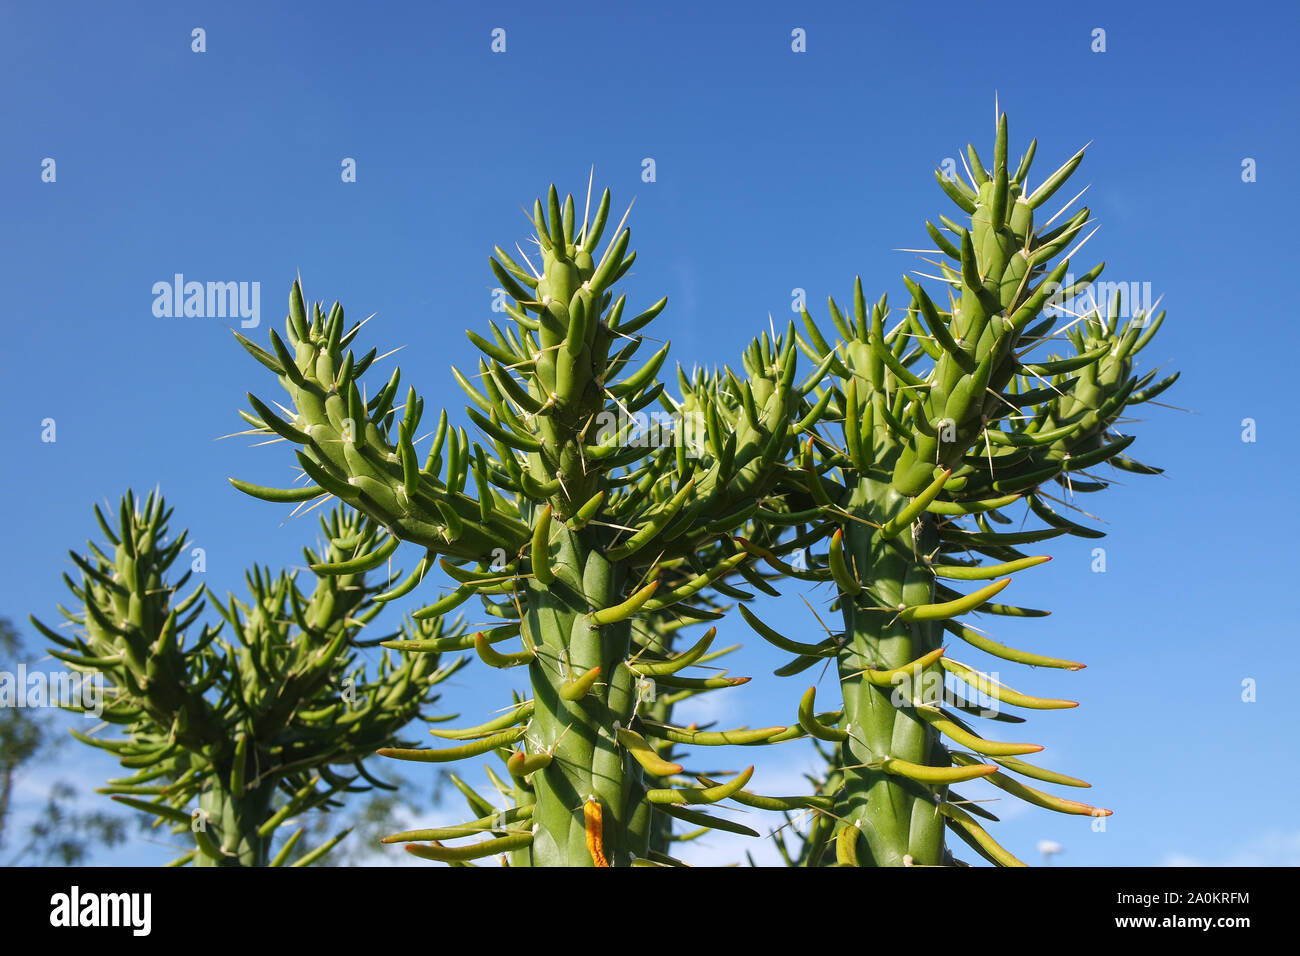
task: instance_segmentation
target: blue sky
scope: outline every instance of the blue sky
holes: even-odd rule
[[[1122,866],[1174,862],[1300,862],[1300,834],[1282,799],[1300,784],[1289,684],[1298,638],[1293,606],[1296,509],[1275,501],[1297,464],[1293,380],[1300,335],[1281,286],[1296,253],[1296,8],[1279,2],[1226,12],[1220,5],[1004,4],[992,9],[757,3],[703,13],[690,3],[564,5],[545,17],[536,5],[6,4],[0,11],[0,286],[4,291],[0,613],[25,626],[28,612],[53,618],[68,557],[94,529],[90,503],[159,484],[208,560],[207,582],[219,593],[238,587],[248,562],[294,565],[316,527],[232,490],[229,475],[274,485],[291,473],[283,450],[216,438],[237,430],[246,391],[272,397],[279,387],[235,344],[227,319],[154,317],[152,285],[180,273],[193,280],[261,283],[259,342],[283,319],[289,283],[300,272],[309,298],[341,301],[353,318],[378,313],[361,335],[366,347],[406,347],[394,358],[432,406],[464,407],[447,365],[472,367],[476,354],[463,333],[491,319],[490,249],[526,240],[522,208],[552,183],[578,195],[592,166],[620,209],[635,197],[630,224],[639,259],[627,287],[631,307],[670,297],[656,330],[683,364],[735,362],[753,334],[789,319],[792,289],[803,288],[819,318],[828,293],[843,301],[860,273],[869,295],[904,295],[900,275],[919,264],[900,248],[929,246],[923,221],[953,212],[931,171],[970,142],[991,150],[995,91],[1010,118],[1013,156],[1038,137],[1034,182],[1092,140],[1077,180],[1101,227],[1079,262],[1107,261],[1107,279],[1150,283],[1170,317],[1141,362],[1184,371],[1166,400],[1191,412],[1150,407],[1133,452],[1168,476],[1128,477],[1086,503],[1108,521],[1106,574],[1092,572],[1091,541],[1050,541],[1054,562],[1016,578],[1016,598],[1055,613],[1015,629],[989,621],[994,637],[1089,663],[1073,675],[1002,667],[1013,687],[1082,701],[1077,711],[1034,714],[1024,731],[1047,748],[1041,762],[1093,781],[1090,798],[1117,811],[1100,834],[1085,820],[999,804],[998,839],[1030,860],[1042,839],[1063,844],[1061,863]],[[806,680],[771,677],[778,663],[731,620],[728,636],[748,641],[733,670],[757,679],[717,701],[730,723],[789,723]],[[759,790],[795,788],[808,753],[797,744],[762,757]],[[57,773],[89,790],[114,768],[70,747],[27,788]],[[458,675],[448,705],[478,717],[483,687],[510,683],[476,669]],[[761,612],[795,634],[816,624],[793,596]],[[157,863],[167,852],[141,843],[100,862]],[[206,30],[206,53],[191,52],[193,28]],[[356,183],[340,181],[344,158],[356,160]],[[505,29],[506,52],[490,51],[493,28]],[[793,29],[806,30],[806,53],[791,51]],[[45,418],[56,420],[56,442],[41,442]],[[1105,29],[1106,52],[1092,52],[1094,28]],[[641,181],[644,159],[654,159],[656,182]],[[44,159],[55,160],[56,181],[41,181]],[[1242,701],[1242,681],[1256,681],[1256,701]],[[1255,421],[1256,441],[1242,441],[1244,418]],[[725,857],[732,842],[696,851]],[[1242,182],[1248,157],[1258,180]]]

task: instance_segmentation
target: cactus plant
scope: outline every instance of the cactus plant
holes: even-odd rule
[[[1018,693],[947,654],[946,634],[1010,662],[1069,669],[1083,665],[1008,648],[955,618],[974,612],[1030,617],[1044,613],[993,601],[1015,574],[1048,560],[1016,548],[1063,534],[1100,534],[1052,508],[1058,486],[1067,497],[1107,486],[1090,470],[1106,462],[1135,473],[1159,472],[1121,454],[1134,439],[1117,431],[1125,409],[1153,398],[1177,379],[1135,374],[1134,361],[1164,319],[1141,312],[1123,324],[1117,299],[1057,329],[1044,309],[1089,288],[1101,266],[1061,290],[1089,210],[1037,226],[1034,213],[1071,177],[1082,152],[1031,191],[1026,183],[1036,144],[1009,170],[1006,117],[1001,114],[990,168],[969,148],[970,185],[938,179],[970,223],[928,224],[947,303],[906,278],[911,304],[891,329],[886,297],[869,306],[859,280],[848,316],[831,299],[832,342],[805,310],[803,331],[760,336],[744,352],[743,371],[681,373],[677,400],[657,380],[668,345],[630,374],[631,361],[666,299],[628,320],[614,286],[635,260],[623,225],[597,256],[610,206],[606,190],[592,219],[552,189],[531,211],[541,269],[496,247],[490,266],[508,296],[509,325],[467,335],[483,355],[473,376],[452,370],[471,402],[466,412],[491,445],[476,443],[442,411],[427,454],[416,455],[423,402],[412,387],[398,416],[399,369],[367,400],[360,384],[377,351],[356,357],[340,305],[308,312],[299,283],[292,285],[285,338],[272,331],[270,352],[235,334],[290,394],[284,417],[250,394],[252,431],[291,442],[307,486],[280,490],[231,479],[243,492],[274,503],[338,497],[388,531],[346,569],[376,568],[406,541],[426,551],[414,573],[376,601],[404,599],[440,564],[454,589],[413,615],[420,627],[476,597],[501,624],[463,635],[417,634],[387,644],[409,654],[473,649],[488,666],[527,668],[529,691],[479,727],[435,732],[454,746],[383,749],[388,757],[438,763],[496,752],[509,780],[488,773],[509,806],[502,811],[455,777],[477,818],[462,826],[394,835],[414,855],[460,865],[500,853],[515,865],[670,865],[671,821],[736,831],[735,825],[694,808],[728,799],[769,811],[815,811],[800,848],[781,852],[801,865],[938,865],[959,863],[947,846],[945,827],[995,864],[1019,863],[975,821],[993,816],[951,788],[977,777],[1037,806],[1080,815],[1110,812],[1030,788],[1009,773],[1072,787],[1084,782],[1018,759],[1041,746],[985,739],[970,718],[1013,721],[1003,706],[1050,709],[1075,705]],[[818,713],[814,688],[802,696],[794,726],[720,732],[673,726],[661,688],[684,693],[732,686],[738,678],[681,676],[708,653],[713,632],[676,654],[666,635],[685,622],[717,620],[713,595],[747,601],[739,583],[776,593],[752,562],[759,558],[780,576],[832,584],[844,631],[817,642],[791,640],[740,607],[752,630],[795,657],[777,672],[788,676],[834,659],[844,692],[840,710]],[[806,736],[834,745],[825,776],[806,797],[762,797],[744,789],[750,777],[687,779],[668,745],[769,744]],[[658,404],[672,417],[666,440],[645,440],[635,417]],[[1012,532],[994,530],[1021,500],[1046,527]],[[788,556],[823,540],[827,553],[799,563]],[[796,353],[802,349],[816,367],[796,384]],[[993,581],[963,595],[941,581]],[[966,683],[971,697],[943,690],[945,674]],[[1054,342],[1069,343],[1066,357],[1045,351]]]
[[[195,630],[205,607],[202,585],[182,600],[175,598],[193,572],[169,581],[171,567],[188,546],[185,533],[168,542],[169,507],[152,492],[141,505],[130,492],[122,499],[115,524],[93,509],[109,548],[90,543],[88,554],[71,553],[82,580],[64,579],[78,602],[72,610],[59,609],[74,627],[65,635],[32,617],[32,621],[55,646],[51,655],[77,671],[102,673],[113,690],[102,719],[125,729],[126,738],[113,740],[71,731],[76,740],[112,752],[131,773],[99,791],[192,837],[195,846],[172,865],[260,866],[288,864],[303,830],[299,828],[272,854],[279,826],[313,809],[337,806],[339,793],[384,785],[361,764],[376,748],[398,742],[401,729],[420,714],[431,689],[464,661],[438,668],[436,657],[393,660],[385,650],[374,678],[355,660],[360,631],[384,606],[374,600],[382,589],[349,563],[357,550],[370,551],[380,534],[370,520],[337,508],[321,521],[327,544],[320,554],[304,549],[316,579],[310,594],[301,589],[297,574],[256,567],[246,574],[251,600],[213,601],[224,622]],[[319,860],[347,834],[345,830],[289,863],[299,867]],[[220,635],[227,624],[235,634],[234,642]],[[440,619],[425,626],[446,630]]]
[[[341,306],[307,315],[299,284],[292,287],[286,340],[272,331],[270,353],[240,337],[245,348],[275,373],[292,398],[292,418],[282,418],[253,395],[247,421],[298,446],[297,459],[311,485],[286,491],[234,482],[242,490],[274,502],[334,494],[381,523],[391,534],[364,562],[380,562],[403,540],[427,549],[422,568],[437,560],[458,587],[414,616],[445,613],[477,593],[507,623],[462,640],[397,643],[406,652],[471,646],[490,667],[527,666],[532,695],[504,716],[457,735],[467,742],[452,748],[384,751],[397,758],[439,762],[508,748],[518,822],[475,844],[450,848],[431,841],[407,848],[426,858],[461,862],[506,851],[515,865],[622,865],[649,862],[656,817],[740,794],[752,770],[717,785],[653,786],[655,776],[679,774],[654,751],[653,739],[702,744],[765,740],[787,729],[713,735],[641,720],[648,687],[694,689],[738,683],[738,678],[686,677],[677,672],[698,660],[711,637],[676,656],[637,643],[649,616],[664,613],[697,620],[718,616],[693,600],[750,561],[730,537],[748,518],[786,463],[793,415],[830,363],[797,384],[794,336],[757,341],[748,351],[744,378],[729,372],[683,380],[686,393],[678,408],[655,378],[669,352],[666,344],[637,371],[628,372],[646,327],[666,306],[664,298],[629,319],[614,285],[636,260],[623,225],[598,255],[611,204],[606,190],[592,215],[590,187],[583,217],[552,188],[531,212],[542,268],[524,267],[498,246],[490,265],[509,297],[510,326],[467,335],[484,356],[474,378],[454,373],[471,400],[467,416],[492,441],[490,452],[451,425],[444,410],[428,453],[419,459],[414,446],[424,403],[411,388],[393,442],[389,436],[400,371],[367,402],[357,383],[376,353],[358,359],[348,348],[359,327],[344,332]],[[635,417],[657,403],[671,420],[649,441]],[[517,636],[521,649],[503,653],[497,645]]]
[[[511,750],[499,747],[495,752],[503,764],[500,774],[487,767],[487,777],[495,796],[495,803],[451,772],[446,777],[464,797],[471,817],[469,822],[455,826],[407,831],[384,837],[380,842],[388,844],[452,840],[463,837],[503,838],[511,835],[509,824],[530,820],[533,812],[525,789],[521,806],[519,789],[502,778],[511,779]],[[668,807],[651,815],[647,860],[670,861],[673,843],[686,842],[720,829],[759,838],[760,834],[751,828],[715,817],[682,833],[673,833],[675,822],[701,823],[695,811],[682,807]],[[671,656],[679,630],[702,622],[674,618],[660,612],[635,623],[632,636],[639,653],[648,651],[665,658]],[[682,700],[726,688],[726,686],[670,688],[639,701],[640,716],[653,728],[673,726],[673,707]],[[667,788],[681,768],[681,743],[656,738],[652,735],[644,739],[655,755],[642,766],[648,782],[659,788]],[[735,645],[702,654],[694,663],[702,666],[736,649]],[[464,738],[464,732],[434,730],[435,734],[454,740]],[[454,866],[473,866],[471,862],[450,856],[444,861]],[[530,704],[516,694],[510,710]]]
[[[986,168],[972,146],[968,150],[971,185],[937,176],[944,192],[969,218],[967,226],[941,215],[942,228],[927,222],[946,303],[905,277],[912,301],[892,329],[887,298],[869,306],[857,281],[851,314],[828,302],[839,340],[831,342],[805,310],[800,346],[818,363],[833,358],[832,379],[816,392],[819,422],[840,439],[815,430],[801,449],[803,476],[785,489],[791,510],[811,509],[828,535],[826,554],[803,571],[773,561],[785,574],[833,584],[844,631],[817,644],[790,641],[748,614],[755,631],[797,656],[790,672],[828,658],[837,661],[844,707],[833,719],[815,714],[815,691],[810,687],[799,710],[800,726],[839,748],[828,774],[840,781],[833,828],[822,821],[810,829],[806,858],[816,859],[832,839],[838,863],[863,865],[942,865],[956,862],[946,844],[945,826],[994,864],[1019,864],[974,818],[991,814],[960,797],[951,787],[978,777],[1031,804],[1069,814],[1107,815],[1110,811],[1043,793],[1012,775],[1069,786],[1088,784],[1019,759],[1042,746],[986,739],[970,718],[1008,719],[1004,706],[1038,709],[1072,708],[1076,703],[1021,694],[956,659],[944,642],[952,636],[998,658],[1033,666],[1078,669],[1082,664],[1011,649],[955,619],[971,611],[1031,618],[1047,613],[995,602],[1014,574],[1049,560],[1016,548],[1067,533],[1095,537],[1101,533],[1062,515],[1048,503],[1053,497],[1101,490],[1108,483],[1090,471],[1106,461],[1134,473],[1159,472],[1121,455],[1134,439],[1117,428],[1127,408],[1152,398],[1178,378],[1135,374],[1132,360],[1151,340],[1165,316],[1140,313],[1122,324],[1118,297],[1054,330],[1057,319],[1043,310],[1086,289],[1101,272],[1100,265],[1063,290],[1073,252],[1063,255],[1090,221],[1087,207],[1037,226],[1034,213],[1057,192],[1082,161],[1082,151],[1031,191],[1026,181],[1037,144],[1032,142],[1015,170],[1007,164],[1007,116],[1000,114],[992,164]],[[1006,511],[1022,500],[1045,527],[1010,532],[993,527],[1015,521]],[[966,697],[943,689],[947,673],[971,689]],[[977,583],[968,594],[945,585],[945,580]],[[1071,355],[1052,354],[1053,343],[1069,343]]]

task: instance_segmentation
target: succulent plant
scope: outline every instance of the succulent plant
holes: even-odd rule
[[[507,773],[488,772],[504,809],[453,776],[476,818],[460,825],[390,836],[417,856],[462,866],[498,854],[514,865],[672,865],[673,823],[753,834],[751,829],[698,809],[726,801],[787,814],[801,845],[778,844],[786,861],[797,865],[958,865],[946,842],[947,828],[995,864],[1019,863],[975,819],[996,817],[951,788],[977,777],[1039,807],[1088,816],[1110,812],[1034,789],[1011,775],[1073,787],[1085,782],[1019,759],[1041,746],[986,739],[971,720],[1020,722],[1003,708],[1056,709],[1075,703],[1022,694],[946,653],[948,634],[1002,660],[1076,670],[1081,664],[1008,648],[955,618],[975,612],[1031,618],[1046,613],[994,602],[1013,574],[1049,560],[1017,548],[1063,534],[1101,534],[1067,515],[1073,496],[1107,487],[1091,470],[1107,462],[1134,473],[1159,472],[1122,454],[1134,439],[1119,432],[1125,409],[1152,399],[1177,379],[1134,372],[1134,357],[1151,341],[1165,314],[1123,320],[1117,298],[1059,328],[1047,309],[1090,288],[1102,267],[1067,280],[1088,209],[1037,226],[1034,214],[1075,172],[1081,152],[1031,191],[1026,183],[1036,144],[1009,170],[1006,117],[1000,115],[991,169],[969,148],[970,186],[938,176],[942,189],[970,219],[927,224],[946,301],[905,278],[911,302],[891,328],[887,298],[868,304],[859,281],[848,314],[830,300],[831,340],[805,310],[802,330],[761,336],[745,350],[741,370],[679,372],[677,399],[658,380],[668,345],[632,372],[645,328],[667,305],[662,299],[630,319],[614,286],[635,261],[623,223],[598,256],[611,202],[608,191],[582,215],[553,188],[531,211],[541,269],[498,248],[489,263],[508,297],[506,326],[467,335],[483,355],[473,376],[452,370],[471,402],[466,414],[490,444],[478,444],[442,410],[427,453],[416,454],[424,403],[412,387],[398,415],[400,369],[367,400],[361,382],[377,351],[355,356],[340,305],[308,314],[299,283],[292,286],[285,338],[270,332],[270,352],[235,334],[290,394],[283,416],[250,394],[252,431],[289,441],[308,485],[280,490],[231,479],[244,492],[275,503],[337,497],[386,531],[321,573],[356,573],[380,566],[406,541],[426,551],[413,573],[375,601],[405,599],[438,564],[455,587],[414,614],[412,634],[386,644],[413,656],[472,649],[488,667],[526,669],[529,688],[479,727],[433,732],[452,746],[381,749],[392,758],[439,763],[496,753]],[[782,676],[835,660],[844,696],[840,710],[819,712],[810,687],[791,726],[722,731],[674,725],[670,707],[680,696],[734,686],[744,678],[683,676],[710,657],[713,627],[685,650],[672,644],[676,629],[720,619],[722,599],[735,599],[752,630],[793,656]],[[726,780],[684,771],[677,746],[766,745],[808,736],[834,745],[811,795],[767,798],[745,789],[753,768]],[[743,605],[756,589],[772,595],[771,574],[833,585],[844,629],[816,642],[784,637]],[[445,635],[434,622],[474,598],[499,625]],[[1046,527],[1002,531],[1018,501]],[[796,383],[797,351],[814,360],[813,371]],[[993,582],[963,593],[942,581]],[[946,675],[966,684],[969,695],[945,690]],[[647,431],[647,408],[666,416]]]
[[[655,741],[694,744],[759,743],[791,732],[783,727],[733,733],[697,731],[645,719],[657,693],[731,686],[742,678],[682,676],[707,653],[713,632],[676,655],[649,640],[655,615],[694,621],[719,617],[697,599],[743,569],[751,555],[732,540],[787,464],[794,414],[831,362],[797,384],[794,337],[761,338],[747,352],[745,373],[683,376],[684,399],[675,405],[656,378],[668,355],[667,344],[632,372],[644,328],[665,308],[666,299],[629,318],[615,285],[636,260],[623,225],[598,255],[611,204],[606,190],[592,215],[590,188],[582,221],[554,188],[532,208],[540,270],[521,252],[524,267],[498,246],[490,265],[508,296],[509,326],[467,335],[483,355],[475,377],[454,373],[471,400],[467,416],[492,443],[488,451],[441,414],[430,448],[421,458],[415,448],[424,402],[410,388],[394,440],[390,437],[401,372],[366,401],[358,379],[374,360],[374,350],[359,359],[348,349],[360,326],[345,331],[341,306],[307,315],[300,285],[293,285],[285,340],[273,331],[269,353],[240,336],[243,346],[277,374],[293,403],[285,418],[251,395],[247,421],[298,446],[297,459],[311,485],[286,491],[234,482],[252,495],[278,502],[333,494],[385,526],[390,536],[357,566],[380,564],[403,540],[426,548],[426,556],[399,595],[413,590],[435,559],[458,587],[413,616],[441,615],[477,595],[488,613],[507,622],[463,638],[408,641],[392,645],[411,653],[472,647],[489,667],[527,667],[531,693],[503,715],[467,731],[437,731],[463,743],[433,750],[387,749],[389,757],[437,763],[504,750],[515,806],[492,828],[477,819],[456,834],[492,833],[488,839],[450,848],[432,831],[413,831],[408,850],[425,858],[460,863],[505,852],[514,865],[619,865],[674,862],[661,854],[664,815],[722,828],[727,824],[690,808],[727,799],[761,800],[743,790],[752,768],[725,782],[682,782],[682,768],[659,756]],[[649,408],[666,417],[651,427],[637,418]],[[521,648],[504,652],[499,645],[517,637]]]
[[[1151,340],[1165,316],[1142,312],[1121,323],[1118,297],[1054,330],[1058,318],[1043,311],[1086,290],[1102,271],[1099,265],[1062,290],[1074,253],[1063,254],[1090,221],[1086,207],[1053,226],[1066,210],[1039,227],[1034,214],[1060,189],[1082,160],[1082,151],[1031,191],[1026,181],[1037,144],[1030,146],[1014,171],[1008,165],[1006,115],[1000,115],[991,166],[968,148],[970,185],[936,174],[945,193],[969,218],[966,226],[941,215],[942,228],[927,222],[945,295],[935,300],[918,282],[904,278],[912,301],[893,325],[887,299],[868,304],[859,279],[848,314],[831,299],[828,309],[839,338],[830,341],[806,311],[799,346],[816,362],[832,361],[830,379],[815,390],[817,423],[801,449],[802,476],[784,487],[786,508],[829,542],[825,553],[801,568],[770,558],[774,568],[793,577],[833,583],[845,628],[818,643],[792,641],[746,613],[755,631],[796,656],[784,671],[795,672],[824,660],[836,660],[843,694],[843,710],[819,716],[812,687],[798,709],[802,728],[839,748],[828,775],[839,782],[833,828],[822,821],[811,829],[805,859],[818,859],[833,838],[836,861],[850,865],[941,865],[955,862],[945,840],[946,827],[994,864],[1019,864],[974,818],[993,816],[951,788],[977,777],[1031,804],[1069,814],[1104,815],[1111,812],[1036,790],[1018,777],[1081,788],[1087,783],[1021,759],[1043,747],[988,739],[971,719],[1016,720],[1004,708],[1057,709],[1076,703],[1022,694],[955,658],[945,643],[952,636],[998,658],[1032,666],[1078,669],[1082,664],[1012,649],[955,619],[971,612],[1032,618],[1047,613],[995,602],[1014,574],[1049,560],[1017,549],[1065,533],[1095,537],[1101,533],[1059,513],[1049,501],[1103,489],[1108,482],[1091,471],[1106,462],[1138,474],[1159,472],[1122,455],[1134,439],[1118,429],[1126,409],[1154,397],[1178,378],[1136,374],[1132,360]],[[1006,512],[1019,501],[1045,525],[1027,530],[998,530],[993,524],[1021,523]],[[966,696],[943,689],[948,674],[971,690]],[[976,582],[965,594],[943,581]],[[1056,343],[1070,346],[1064,357],[1050,351]]]
[[[297,573],[255,567],[246,574],[250,600],[213,601],[223,621],[215,627],[202,623],[204,586],[178,600],[193,571],[170,581],[171,567],[188,546],[185,533],[168,541],[169,510],[161,496],[151,493],[141,505],[130,492],[122,499],[115,525],[95,506],[95,515],[108,547],[88,543],[88,554],[71,553],[82,580],[64,579],[78,602],[69,610],[58,608],[73,627],[65,633],[31,620],[56,647],[50,653],[75,671],[104,674],[110,693],[101,718],[124,729],[124,739],[106,739],[72,730],[76,740],[112,752],[131,773],[99,791],[192,837],[195,846],[172,865],[262,866],[288,864],[304,829],[291,834],[272,855],[279,826],[314,809],[338,806],[340,793],[387,785],[367,772],[362,762],[378,748],[400,742],[399,734],[430,702],[430,689],[464,661],[438,668],[436,656],[393,660],[385,649],[373,679],[356,657],[361,630],[384,606],[375,600],[381,589],[350,563],[357,550],[370,551],[380,534],[371,520],[338,507],[321,520],[327,543],[320,553],[303,550],[315,576],[311,592],[301,589]],[[343,832],[289,863],[297,867],[318,861],[347,834]],[[455,632],[438,619],[424,622],[428,630]],[[235,637],[228,642],[220,633],[227,624]]]
[[[504,838],[511,835],[509,824],[530,820],[533,812],[528,788],[518,788],[510,771],[512,750],[498,747],[495,752],[502,762],[500,772],[485,768],[491,791],[488,795],[470,786],[454,773],[447,772],[448,779],[464,798],[472,819],[464,824],[402,832],[384,838],[381,842],[391,844],[425,841],[447,841],[468,837]],[[651,815],[647,860],[668,861],[673,843],[685,843],[720,829],[759,838],[757,830],[715,816],[679,834],[673,832],[676,822],[700,823],[699,817],[689,807],[668,807]],[[661,612],[634,623],[633,638],[639,653],[650,651],[663,659],[671,656],[680,629],[701,624],[698,620],[675,619]],[[643,738],[650,749],[643,754],[649,758],[643,768],[647,782],[666,789],[681,769],[681,743],[650,736]],[[651,727],[672,727],[674,706],[682,700],[732,686],[718,681],[723,686],[674,688],[640,701],[640,715]],[[702,666],[735,650],[734,646],[706,652],[694,662]],[[516,693],[509,710],[527,706],[531,702]],[[454,866],[472,866],[476,864],[450,856],[444,861]],[[463,739],[464,732],[433,731],[452,740]],[[709,730],[692,725],[688,731]]]

